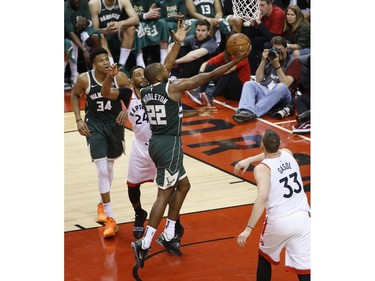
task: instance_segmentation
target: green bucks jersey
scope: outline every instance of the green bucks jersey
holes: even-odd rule
[[[193,0],[193,2],[196,8],[196,12],[207,17],[211,18],[215,18],[215,11],[214,0]]]
[[[105,98],[101,95],[101,91],[102,85],[96,81],[94,74],[95,70],[91,70],[87,72],[89,79],[89,83],[88,87],[85,92],[86,94],[86,105],[85,107],[86,119],[92,119],[96,121],[105,122],[112,122],[115,120],[122,109],[121,105],[120,100],[112,100]],[[111,86],[118,88],[116,76]]]
[[[153,85],[141,89],[141,95],[142,103],[147,113],[148,117],[148,121],[153,135],[167,135],[180,136],[181,132],[181,129],[183,113],[182,104],[171,99],[170,98],[167,91],[169,85],[169,81],[168,83],[157,83]]]

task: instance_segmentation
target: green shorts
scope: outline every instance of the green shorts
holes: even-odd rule
[[[134,45],[135,49],[137,52],[145,47],[150,46],[159,45],[160,41],[164,41],[168,42],[169,38],[169,33],[168,26],[167,22],[163,19],[157,19],[159,20],[154,20],[146,22],[140,22],[136,27],[136,33]]]
[[[125,153],[124,128],[123,126],[118,125],[115,121],[106,123],[94,121],[89,119],[87,123],[91,136],[87,137],[87,142],[92,160],[94,161],[96,160],[105,158],[110,159],[115,159],[121,156],[122,153]]]
[[[186,177],[186,172],[183,166],[183,152],[182,147],[181,138],[177,136],[163,135],[155,135],[157,136],[152,136],[149,142],[149,153],[151,158],[154,162],[157,168],[157,173],[155,181],[159,188],[164,189],[175,186],[178,182],[180,180]]]

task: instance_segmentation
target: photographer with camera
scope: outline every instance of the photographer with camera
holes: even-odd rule
[[[272,48],[263,50],[262,59],[260,64],[256,71],[256,81],[249,81],[244,84],[241,95],[237,112],[232,116],[235,121],[240,123],[250,121],[258,117],[263,116],[275,108],[282,108],[272,116],[280,119],[293,114],[293,96],[297,89],[297,86],[301,79],[301,68],[300,61],[296,58],[290,55],[287,51],[287,43],[285,38],[280,36],[276,36],[271,39]]]

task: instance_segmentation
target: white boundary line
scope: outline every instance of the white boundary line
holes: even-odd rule
[[[233,110],[236,112],[237,110],[238,109],[229,105],[224,102],[219,101],[215,99],[214,98],[213,103],[216,103],[223,106]]]
[[[297,136],[301,138],[306,140],[311,141],[311,139],[310,138],[303,135],[297,134],[293,134],[291,130],[285,129],[285,128],[278,125],[277,124],[280,124],[293,122],[295,121],[291,121],[277,122],[276,124],[263,119],[262,118],[258,118],[256,119],[267,124],[271,126],[276,127],[295,136]],[[215,99],[214,98],[213,102],[233,110],[236,112],[237,110],[238,109],[229,105],[224,102],[219,101]]]

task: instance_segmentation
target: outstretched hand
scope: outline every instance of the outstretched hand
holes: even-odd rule
[[[237,53],[236,56],[236,59],[241,60],[248,56],[250,54],[252,47],[252,46],[253,45],[249,44],[246,49],[247,50],[243,50],[242,52],[241,48]]]
[[[183,42],[185,38],[187,33],[190,31],[191,27],[185,27],[185,23],[184,20],[179,20],[177,26],[177,30],[175,33],[172,29],[171,32],[171,34],[174,39],[175,42]]]
[[[107,75],[111,76],[115,76],[121,71],[122,67],[123,66],[119,67],[118,66],[116,62],[115,64],[114,64],[110,66],[109,67],[109,71],[108,69]]]
[[[210,116],[212,114],[217,113],[217,109],[216,107],[208,106],[207,107],[203,107],[199,108],[198,113],[199,116]]]

